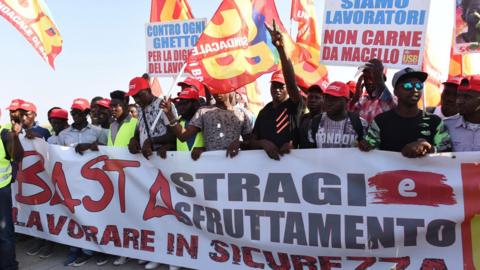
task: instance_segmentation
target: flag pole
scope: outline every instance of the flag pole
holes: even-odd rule
[[[184,63],[186,64],[184,64],[179,72],[171,85],[168,91],[163,97],[163,99],[171,97],[170,96],[172,91],[177,84],[180,78],[183,74],[187,65],[187,62]],[[160,118],[161,114],[161,113],[162,112],[158,113],[155,119],[155,120],[150,128],[152,132],[153,132]]]

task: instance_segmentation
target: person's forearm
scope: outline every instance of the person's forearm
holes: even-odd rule
[[[285,82],[288,93],[290,97],[293,102],[297,103],[299,102],[301,97],[297,86],[295,77],[295,73],[292,62],[286,54],[284,47],[279,47],[278,50],[282,66],[282,72],[285,79]]]

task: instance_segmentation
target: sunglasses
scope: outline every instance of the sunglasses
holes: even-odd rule
[[[402,84],[402,87],[406,90],[413,90],[414,88],[418,90],[423,90],[424,86],[424,84],[422,83],[416,82],[418,83],[406,82]]]

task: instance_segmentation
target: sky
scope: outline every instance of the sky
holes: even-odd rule
[[[46,113],[52,106],[59,106],[68,109],[75,98],[82,97],[89,99],[95,96],[107,96],[113,90],[127,90],[130,79],[144,73],[146,68],[145,41],[145,23],[149,22],[150,0],[87,0],[81,1],[45,0],[63,38],[62,52],[55,60],[55,70],[45,63],[33,48],[12,25],[0,17],[0,85],[2,118],[0,124],[8,121],[5,109],[13,98],[20,98],[34,102],[37,106],[39,123],[46,124]],[[195,18],[211,18],[221,1],[217,0],[189,0]],[[438,11],[434,17],[438,17],[435,23],[428,26],[437,29],[448,29],[449,17],[445,14],[450,13],[449,2],[453,7],[453,0],[432,0],[436,4],[431,6]],[[355,74],[356,68],[329,67],[330,81],[338,80],[345,81],[352,79]],[[291,0],[275,0],[284,25],[288,28]],[[265,99],[269,98],[268,83],[269,75],[260,77],[259,86]],[[325,0],[315,0],[318,23],[322,21],[322,10]],[[161,84],[164,91],[168,91],[173,79],[161,79]],[[444,32],[438,38],[447,39]],[[449,45],[445,47],[447,54]]]

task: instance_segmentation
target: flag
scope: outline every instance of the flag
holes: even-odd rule
[[[264,102],[262,97],[261,92],[256,82],[255,82],[248,84],[245,86],[247,99],[248,99],[248,104],[249,110],[257,116],[259,112],[264,106]]]
[[[440,53],[435,47],[430,40],[428,34],[425,43],[424,60],[422,64],[422,71],[426,72],[430,76],[428,76],[424,86],[425,103],[425,107],[436,107],[440,103],[441,95],[442,77],[444,80],[446,71],[440,69],[436,58],[441,57]],[[423,101],[422,99],[420,106],[423,107]]]
[[[189,20],[194,18],[187,0],[151,0],[151,7],[150,22],[163,22],[181,20]]]
[[[41,57],[54,69],[54,61],[57,56],[62,50],[62,46],[63,40],[56,25],[48,14],[48,8],[41,0],[19,1],[13,0],[0,0],[0,15],[12,24],[27,40],[34,48]]]
[[[449,78],[460,76],[476,75],[480,73],[480,54],[465,54],[463,55],[454,53],[454,49],[452,44],[450,59],[449,74]]]
[[[164,95],[159,81],[157,77],[154,77],[150,82],[150,87],[152,91],[152,94],[157,97],[162,97]]]
[[[291,16],[290,14],[291,20],[298,22],[298,28],[296,42],[302,51],[301,54],[307,60],[303,61],[299,59],[293,59],[297,84],[303,88],[307,88],[313,84],[322,85],[323,82],[328,81],[328,72],[326,67],[320,64],[320,42],[318,41],[316,17],[315,9],[313,0],[292,0]]]
[[[287,55],[293,55],[297,60],[295,46],[291,38],[287,35],[278,15],[274,0],[224,0],[221,4],[204,31],[188,59],[186,70],[202,82],[211,87],[213,93],[228,93],[254,81],[263,74],[272,72],[278,69],[279,58],[276,49],[271,43],[271,39],[264,24],[271,24],[274,19],[279,29],[284,35],[284,42]]]

